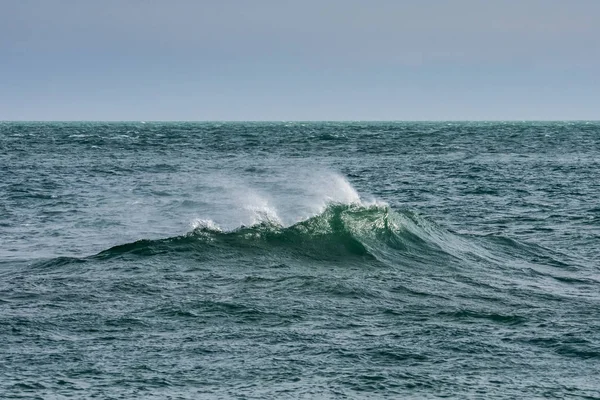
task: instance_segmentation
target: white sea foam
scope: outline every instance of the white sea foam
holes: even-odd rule
[[[191,226],[193,230],[208,230],[217,232],[221,232],[222,230],[218,224],[213,221],[209,219],[196,219],[192,221]]]
[[[240,226],[247,226],[265,222],[284,226],[288,226],[323,212],[327,206],[332,203],[367,205],[382,205],[376,199],[364,201],[356,190],[345,177],[329,170],[316,168],[286,168],[282,166],[275,166],[271,169],[267,169],[267,173],[258,174],[250,179],[243,180],[239,177],[217,173],[201,177],[202,196],[201,200],[206,205],[203,210],[199,210],[198,220],[209,218],[213,221],[218,221],[219,226],[226,230],[234,229]]]
[[[278,215],[277,210],[274,206],[269,203],[269,201],[255,192],[250,192],[249,194],[239,199],[243,210],[247,211],[252,219],[251,225],[263,222],[274,223],[280,225],[282,223]]]

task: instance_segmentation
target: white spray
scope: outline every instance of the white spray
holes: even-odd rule
[[[275,168],[257,177],[252,181],[221,174],[203,176],[201,199],[205,205],[198,213],[192,224],[193,228],[221,229],[230,230],[238,227],[266,223],[288,226],[323,212],[327,205],[332,203],[355,204],[362,205],[361,197],[348,181],[342,175],[323,169],[305,169]]]

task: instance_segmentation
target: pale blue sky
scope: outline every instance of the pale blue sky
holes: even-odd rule
[[[303,0],[213,0],[0,0],[0,120],[437,120],[502,119],[600,119],[600,0],[414,0]]]

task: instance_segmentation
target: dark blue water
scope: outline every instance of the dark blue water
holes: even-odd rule
[[[139,123],[0,123],[0,398],[64,399],[69,398],[156,399],[238,398],[243,399],[319,398],[600,398],[600,122],[498,123]]]

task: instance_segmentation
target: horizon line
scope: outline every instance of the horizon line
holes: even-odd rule
[[[110,119],[104,120],[85,120],[81,119],[65,120],[30,120],[0,120],[0,123],[75,123],[79,122],[98,123],[321,123],[325,122],[342,123],[380,122],[393,123],[413,123],[434,122],[441,123],[445,122],[452,123],[481,122],[600,122],[600,119],[443,119],[395,120],[363,119],[351,120],[338,120],[334,119],[330,120],[292,120],[280,119],[266,120],[236,120],[162,120],[114,120]]]

